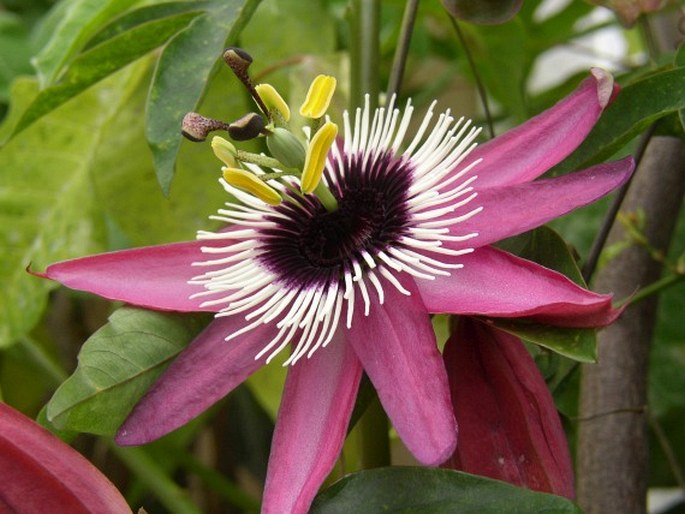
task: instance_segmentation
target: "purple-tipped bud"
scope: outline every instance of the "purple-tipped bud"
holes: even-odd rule
[[[256,113],[249,113],[229,125],[228,131],[231,138],[236,141],[244,141],[253,139],[261,133],[265,126],[265,122],[263,117]]]
[[[240,78],[246,76],[248,67],[249,67],[253,60],[251,56],[243,49],[236,47],[228,47],[223,54],[223,59],[235,74]]]
[[[191,141],[198,142],[204,141],[210,132],[218,130],[229,130],[229,125],[221,121],[205,117],[195,112],[189,112],[184,117],[182,124],[182,135]]]
[[[229,47],[224,51],[223,58],[239,80],[240,80],[254,99],[265,116],[269,116],[269,110],[255,89],[255,87],[250,78],[248,73],[248,69],[253,60],[251,56],[243,49],[236,47]]]

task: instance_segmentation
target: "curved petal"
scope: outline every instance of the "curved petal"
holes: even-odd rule
[[[279,411],[270,455],[262,507],[262,513],[306,513],[321,484],[332,469],[342,448],[348,425],[354,405],[362,371],[361,364],[339,331],[325,349],[321,349],[308,360],[301,360],[289,369],[281,405]]]
[[[448,373],[455,413],[460,427],[459,445],[447,465],[464,471],[505,481],[535,490],[552,493],[570,498],[574,497],[572,463],[563,428],[551,394],[534,361],[519,339],[472,319],[460,318],[456,330],[447,342],[444,352],[445,365]]]
[[[444,246],[458,248],[475,245],[483,246],[537,227],[555,218],[595,201],[626,182],[634,169],[634,160],[630,157],[622,160],[594,166],[581,172],[572,173],[557,178],[545,179],[518,185],[491,188],[480,191],[473,203],[483,206],[483,210],[465,221],[452,226],[452,230],[457,234],[479,233],[478,237],[457,243],[446,241]]]
[[[216,318],[179,356],[169,367],[135,407],[117,433],[116,442],[121,445],[134,445],[143,444],[158,438],[181,426],[201,413],[226,395],[264,364],[264,359],[255,360],[255,356],[267,341],[274,337],[277,329],[270,325],[260,326],[231,341],[224,341],[226,336],[241,328],[246,322],[238,316]]]
[[[197,267],[192,267],[192,263],[202,259],[201,246],[211,246],[211,242],[203,241],[193,241],[125,250],[95,255],[59,262],[48,266],[45,272],[39,275],[57,281],[70,288],[90,292],[111,300],[116,300],[155,310],[169,310],[187,312],[206,310],[199,307],[202,301],[197,299],[190,299],[191,295],[203,290],[201,286],[187,284],[188,280],[199,274]]]
[[[477,165],[474,171],[479,177],[477,182],[480,187],[488,187],[515,184],[532,180],[542,174],[570,154],[584,139],[596,122],[614,93],[613,77],[600,68],[592,68],[590,76],[571,94],[552,107],[521,125],[484,144],[477,146],[470,155],[469,162],[482,157],[484,161]]]
[[[111,482],[94,466],[75,450],[30,419],[0,401],[0,485],[0,511],[18,513],[43,512],[60,512],[78,514],[98,513],[107,514],[122,514],[131,512],[127,503]]]
[[[384,282],[385,304],[371,306],[369,316],[365,317],[362,309],[355,309],[351,328],[346,332],[345,336],[354,349],[377,392],[383,406],[399,435],[407,447],[420,462],[427,465],[436,465],[444,461],[452,452],[456,443],[457,428],[451,408],[446,374],[436,342],[432,324],[412,279],[404,279],[401,284],[412,294],[404,297],[391,283]],[[356,297],[355,302],[359,305],[360,299]]]
[[[465,268],[456,270],[448,277],[437,277],[434,281],[423,280],[416,282],[424,303],[429,312],[504,317],[526,317],[538,322],[567,327],[598,327],[612,323],[621,312],[611,307],[611,295],[601,295],[582,288],[563,275],[535,263],[491,247],[483,247],[459,258]]]

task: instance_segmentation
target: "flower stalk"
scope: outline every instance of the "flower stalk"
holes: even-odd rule
[[[379,87],[379,65],[380,45],[379,41],[380,27],[380,0],[351,0],[348,14],[348,23],[350,34],[350,93],[349,106],[351,110],[363,105],[365,95],[369,95],[372,109],[378,105]]]

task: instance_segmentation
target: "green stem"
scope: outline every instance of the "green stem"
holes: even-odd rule
[[[335,212],[338,208],[338,204],[337,200],[326,186],[322,179],[315,189],[313,193],[322,203],[328,212]]]
[[[610,231],[619,212],[633,179],[634,173],[625,184],[623,184],[616,193],[612,202],[603,220],[599,231],[594,240],[588,256],[582,269],[582,273],[584,281],[589,284],[598,264],[600,255],[605,246]],[[646,148],[654,133],[656,125],[652,124],[642,135],[635,153],[636,170],[637,169],[644,155]]]
[[[653,31],[648,19],[645,15],[641,15],[638,19],[638,26],[639,26],[643,42],[647,50],[651,63],[655,64],[661,54],[661,52],[658,45]]]
[[[351,63],[350,92],[349,106],[351,110],[363,105],[365,93],[370,95],[370,106],[373,110],[378,105],[379,87],[379,44],[380,22],[380,0],[351,0],[348,15],[350,38],[350,59]]]
[[[237,150],[235,154],[236,160],[257,165],[261,167],[276,168],[285,171],[290,169],[282,164],[281,162],[274,158],[263,155],[248,152],[241,150]]]
[[[640,289],[633,295],[618,302],[617,307],[622,307],[625,305],[633,305],[672,286],[685,279],[685,274],[674,274],[662,278]]]
[[[407,0],[401,26],[400,35],[394,56],[388,86],[386,93],[388,100],[394,95],[399,95],[400,86],[404,73],[407,58],[418,6],[418,0]]]
[[[220,473],[202,463],[187,452],[183,451],[175,451],[175,457],[180,464],[186,469],[200,478],[202,482],[233,505],[242,511],[253,512],[259,512],[260,506],[260,502],[248,494],[235,484]]]
[[[172,514],[201,514],[200,510],[192,501],[186,492],[172,481],[161,467],[141,448],[122,448],[109,441],[109,448],[130,470],[142,482],[153,492],[162,505]]]
[[[65,381],[69,375],[36,341],[28,337],[21,339],[18,347],[18,351],[22,352],[26,360],[32,363],[40,370],[42,375],[49,377],[52,382],[58,385]]]
[[[386,414],[376,396],[371,402],[366,411],[360,419],[359,424],[361,432],[362,442],[362,468],[367,469],[389,466],[390,462],[389,427],[389,422]]]
[[[475,79],[476,85],[485,115],[488,127],[490,138],[494,138],[495,136],[494,125],[487,98],[487,95],[475,62],[463,33],[458,23],[454,17],[449,16],[450,20],[457,35]]]
[[[670,466],[672,474],[676,482],[683,492],[685,492],[685,475],[679,461],[678,457],[659,420],[648,411],[648,421],[653,430],[653,432]]]

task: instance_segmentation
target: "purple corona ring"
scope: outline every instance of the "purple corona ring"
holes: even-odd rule
[[[117,434],[118,444],[139,445],[162,436],[203,412],[285,348],[289,348],[287,379],[274,435],[263,501],[263,512],[305,512],[341,451],[363,371],[367,373],[397,433],[416,458],[425,465],[438,465],[453,457],[457,443],[457,423],[448,369],[452,358],[442,359],[430,319],[432,312],[491,318],[520,318],[565,327],[604,327],[617,317],[609,296],[589,292],[560,274],[489,245],[529,230],[604,196],[627,180],[635,166],[629,157],[556,178],[535,180],[580,145],[616,91],[611,75],[596,69],[569,97],[524,124],[484,144],[475,146],[477,130],[446,112],[435,117],[430,110],[413,135],[408,134],[413,107],[363,108],[343,119],[342,138],[329,137],[334,142],[322,156],[322,185],[330,194],[328,204],[306,186],[297,177],[277,180],[263,168],[249,163],[236,172],[226,169],[221,184],[232,197],[214,218],[225,222],[224,230],[199,233],[197,241],[142,248],[81,258],[50,265],[44,275],[69,287],[156,310],[216,312],[215,319],[171,365],[137,405]],[[237,185],[242,174],[249,172],[248,187],[261,176],[256,196]],[[571,484],[551,492],[571,495]],[[571,468],[568,458],[560,465]]]

